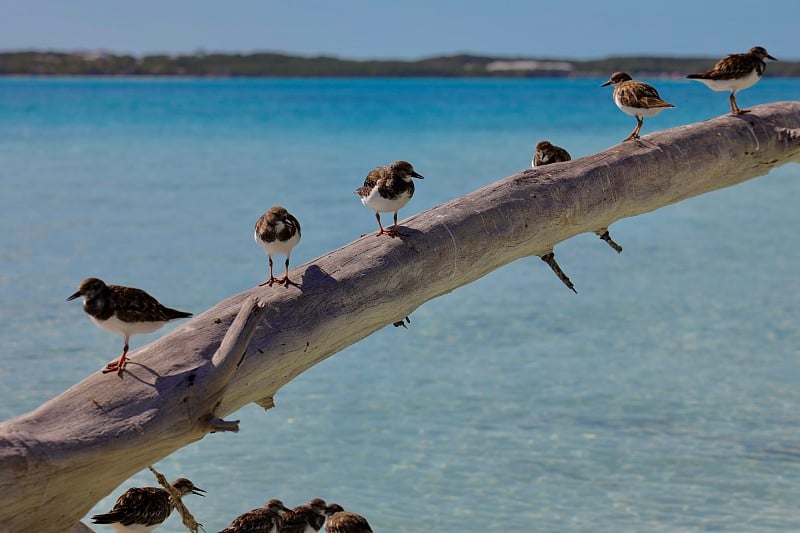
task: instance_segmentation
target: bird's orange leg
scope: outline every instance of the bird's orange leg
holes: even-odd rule
[[[129,345],[127,339],[125,341],[123,352],[119,359],[111,362],[107,364],[105,368],[102,372],[104,373],[108,373],[116,371],[119,376],[122,372],[126,364],[126,357],[129,349]]]
[[[285,275],[283,279],[277,280],[279,284],[283,284],[286,288],[290,285],[299,286],[298,284],[294,282],[289,279],[289,256],[287,256],[285,263]]]
[[[732,91],[729,97],[731,106],[731,113],[735,115],[738,115],[743,114],[749,112],[746,110],[742,110],[739,108],[735,98],[735,95]]]
[[[262,286],[266,285],[271,286],[277,281],[279,281],[278,279],[274,277],[273,272],[273,262],[271,256],[268,256],[269,262],[269,270],[270,276],[268,280],[258,285]]]
[[[637,125],[633,132],[625,139],[622,141],[625,142],[631,140],[638,139],[640,130],[643,124],[643,119],[639,117],[636,117],[637,121]]]
[[[383,232],[393,237],[398,236],[406,236],[408,235],[402,232],[398,229],[398,212],[394,212],[393,222],[394,221],[393,227],[388,230],[386,230]]]

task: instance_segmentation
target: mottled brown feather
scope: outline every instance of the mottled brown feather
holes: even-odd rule
[[[766,68],[766,64],[763,59],[766,57],[772,58],[763,47],[755,47],[746,53],[735,54],[731,54],[717,62],[711,69],[706,72],[688,75],[687,79],[730,80],[745,77],[755,70],[759,76],[762,76]]]
[[[373,533],[371,527],[365,518],[357,514],[345,511],[334,514],[328,520],[326,527],[327,533]]]
[[[619,100],[621,104],[627,107],[640,108],[648,109],[662,107],[666,108],[675,106],[663,100],[655,88],[647,83],[636,80],[628,80],[620,83],[615,86],[614,93],[614,97]]]
[[[269,243],[278,240],[283,242],[289,240],[296,234],[301,235],[301,227],[299,221],[284,208],[280,206],[274,206],[257,220],[255,227],[256,232],[261,240]],[[278,221],[283,222],[283,226],[281,231],[276,231]]]
[[[554,145],[548,141],[541,141],[536,146],[533,166],[538,166],[560,162],[571,161],[571,156],[564,148]]]

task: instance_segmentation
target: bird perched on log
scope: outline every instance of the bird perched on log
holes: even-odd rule
[[[413,196],[415,189],[413,178],[424,179],[422,175],[416,172],[411,164],[406,161],[396,161],[389,165],[376,168],[369,172],[362,187],[358,188],[355,192],[361,199],[362,204],[374,211],[379,227],[379,231],[376,236],[384,234],[392,237],[405,235],[398,229],[398,212]],[[379,214],[384,212],[394,212],[394,224],[392,228],[384,229]]]
[[[553,163],[571,161],[571,156],[564,148],[551,144],[548,140],[544,140],[537,143],[533,157],[531,162],[531,166],[534,167]]]
[[[643,123],[643,118],[657,115],[665,109],[676,107],[661,99],[656,89],[650,85],[641,81],[633,80],[626,72],[614,72],[607,82],[603,83],[601,87],[614,85],[613,96],[614,101],[620,110],[627,114],[636,117],[637,125],[633,131],[623,142],[639,138],[639,133]]]
[[[690,79],[694,79],[703,83],[714,91],[730,91],[729,99],[732,114],[738,115],[747,112],[738,107],[735,97],[736,92],[750,87],[760,80],[766,69],[765,59],[777,61],[775,57],[771,56],[764,47],[756,46],[745,53],[729,55],[716,63],[713,68],[703,73],[691,74],[686,77]]]
[[[154,530],[166,520],[171,513],[174,504],[168,491],[163,488],[150,487],[134,488],[129,489],[118,498],[113,508],[107,513],[95,515],[91,518],[93,523],[109,525],[118,533],[148,533]],[[197,487],[187,478],[178,478],[172,483],[172,487],[176,489],[181,495],[193,494],[204,496],[204,490]]]
[[[327,505],[322,499],[316,498],[311,500],[306,504],[295,507],[284,515],[284,521],[283,528],[279,531],[282,533],[313,533],[319,531],[325,522]]]
[[[325,529],[327,533],[372,533],[373,531],[366,519],[361,515],[351,512],[345,511],[340,504],[331,503],[327,507],[326,514]]]
[[[553,145],[548,140],[542,140],[536,146],[534,156],[532,162],[532,167],[537,167],[553,163],[570,161],[571,157],[567,150],[561,147]],[[608,228],[604,227],[594,232],[619,254],[623,248],[615,242],[611,237]]]
[[[276,283],[286,285],[298,285],[289,279],[289,266],[291,250],[299,243],[301,236],[301,229],[299,221],[282,206],[273,206],[256,221],[254,236],[256,243],[264,250],[268,257],[270,278],[260,286],[267,285],[271,286]],[[273,262],[272,255],[279,254],[286,256],[285,265],[285,276],[281,279],[275,278],[273,274]]]
[[[254,509],[235,518],[229,525],[219,533],[281,533],[283,531],[283,520],[285,513],[291,511],[283,505],[282,500],[270,499],[262,508]]]
[[[141,289],[114,285],[107,285],[102,280],[95,278],[87,278],[80,283],[77,291],[67,298],[67,302],[83,296],[83,308],[93,322],[98,326],[109,331],[122,334],[124,338],[123,352],[119,359],[108,364],[103,371],[104,373],[116,371],[120,375],[125,367],[130,337],[135,334],[154,332],[172,320],[191,317],[192,313],[181,311],[163,306],[160,302]]]

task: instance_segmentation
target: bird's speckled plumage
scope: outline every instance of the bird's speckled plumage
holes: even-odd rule
[[[262,285],[271,285],[276,282],[287,286],[295,283],[290,280],[288,275],[291,250],[299,243],[301,236],[301,227],[299,221],[282,206],[273,206],[256,221],[254,235],[255,242],[264,250],[268,257],[270,276]],[[276,279],[273,274],[273,262],[272,255],[279,254],[286,256],[285,264],[286,272],[283,279]]]
[[[80,283],[77,291],[67,298],[68,301],[81,297],[83,298],[83,308],[95,324],[106,330],[122,334],[124,338],[124,347],[122,356],[116,361],[111,363],[106,367],[107,371],[115,370],[119,372],[124,368],[130,337],[135,334],[153,332],[172,320],[191,317],[192,313],[181,311],[163,306],[159,301],[141,289],[115,285],[107,285],[102,280],[95,278],[87,278]]]
[[[542,140],[536,146],[534,156],[531,163],[532,167],[540,166],[554,163],[570,161],[572,156],[563,148],[555,145],[546,140]]]
[[[327,518],[325,524],[325,529],[327,533],[372,533],[373,531],[367,520],[361,515],[351,512],[346,511],[339,505],[334,503],[327,506]]]
[[[318,531],[322,528],[325,520],[327,507],[325,503],[322,499],[316,498],[311,500],[306,504],[298,506],[285,514],[284,519],[284,523],[280,533],[310,533]]]
[[[237,517],[224,529],[219,533],[282,533],[283,517],[288,510],[280,500],[272,499],[267,502],[262,508],[254,509]]]
[[[656,89],[647,83],[632,79],[626,72],[614,72],[608,81],[600,86],[614,85],[613,98],[615,103],[623,112],[636,118],[637,125],[633,132],[624,141],[635,139],[639,138],[639,132],[643,124],[643,118],[656,115],[665,109],[676,107],[662,99]]]
[[[747,88],[759,81],[766,69],[765,59],[778,60],[770,55],[764,47],[756,46],[745,53],[737,54],[731,54],[717,62],[711,69],[706,72],[688,75],[687,78],[702,82],[714,91],[730,91],[729,97],[732,114],[740,114],[744,112],[738,106],[735,99],[736,92]]]
[[[398,211],[413,197],[415,187],[412,178],[423,179],[425,178],[415,171],[412,165],[406,161],[397,161],[389,165],[376,168],[369,172],[362,187],[358,188],[355,192],[361,199],[362,204],[374,211],[380,229],[377,235],[386,234],[393,236],[402,235],[397,226]],[[394,212],[394,228],[387,230],[383,228],[380,218],[381,212]]]
[[[105,524],[110,525],[118,532],[134,531],[141,532],[152,531],[167,519],[174,506],[169,492],[163,488],[151,487],[135,487],[129,489],[118,498],[113,508],[107,513],[95,515],[91,518],[94,524]],[[203,490],[194,486],[192,482],[185,478],[179,478],[171,484],[182,496],[189,494],[203,495]]]

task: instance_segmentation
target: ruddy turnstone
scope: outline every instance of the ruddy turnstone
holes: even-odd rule
[[[95,278],[87,278],[80,283],[76,292],[67,298],[67,302],[83,296],[83,308],[93,322],[100,327],[109,331],[122,334],[124,338],[123,352],[119,359],[108,364],[103,371],[105,373],[115,371],[120,375],[125,366],[130,337],[135,334],[150,333],[157,330],[172,320],[191,317],[192,313],[181,311],[164,306],[142,289],[113,285],[106,285],[102,280]]]
[[[424,179],[424,177],[415,171],[410,163],[403,161],[397,161],[389,165],[376,168],[369,172],[362,187],[358,188],[355,192],[361,199],[362,204],[374,211],[379,225],[379,231],[376,235],[386,234],[393,237],[405,235],[398,228],[398,211],[412,198],[415,188],[412,178]],[[383,228],[380,217],[381,212],[394,212],[394,226],[388,230]]]
[[[276,282],[285,286],[297,284],[289,279],[289,264],[291,251],[301,238],[301,229],[299,221],[284,208],[280,206],[274,206],[256,221],[254,236],[256,242],[264,250],[268,257],[270,278],[260,285],[267,285],[271,286]],[[273,274],[273,254],[286,255],[285,266],[285,275],[283,279],[276,279]]]
[[[565,274],[556,261],[554,256],[554,252],[551,250],[550,252],[542,256],[539,256],[542,261],[549,265],[552,270],[568,289],[572,290],[573,292],[577,294],[577,292],[573,284],[567,275]]]
[[[313,533],[319,531],[322,527],[325,521],[326,515],[326,504],[322,499],[316,498],[311,500],[306,504],[294,508],[285,514],[283,527],[280,533]]]
[[[703,83],[714,91],[730,91],[729,97],[732,114],[741,114],[747,112],[738,107],[735,97],[736,92],[747,88],[755,84],[765,72],[766,64],[765,59],[777,61],[775,57],[771,56],[764,47],[758,46],[752,48],[746,53],[732,54],[718,61],[711,70],[703,73],[691,74],[686,77]]]
[[[633,80],[626,72],[615,72],[607,82],[603,83],[601,87],[614,85],[613,96],[614,102],[623,112],[636,118],[637,126],[633,131],[624,141],[639,139],[639,132],[643,124],[643,118],[657,115],[666,108],[671,108],[675,106],[661,99],[656,89],[650,85],[641,81]]]
[[[534,167],[553,163],[570,161],[571,157],[567,150],[558,146],[553,145],[548,140],[543,140],[536,145],[534,155],[531,162],[531,166]]]
[[[283,529],[283,518],[286,512],[290,511],[280,500],[272,499],[267,502],[262,508],[254,509],[237,517],[224,529],[219,533],[280,533]]]
[[[372,529],[366,519],[362,516],[352,512],[344,511],[341,505],[333,503],[328,505],[326,510],[327,518],[325,522],[325,529],[327,533],[372,533]]]
[[[134,487],[129,489],[118,498],[112,510],[107,513],[92,516],[92,523],[109,525],[118,533],[148,533],[152,531],[165,521],[171,513],[174,506],[168,491],[163,488],[149,487],[138,488]],[[204,490],[196,487],[188,478],[178,478],[171,485],[182,495],[193,494],[204,496]]]

